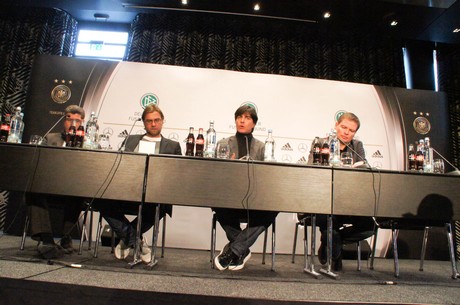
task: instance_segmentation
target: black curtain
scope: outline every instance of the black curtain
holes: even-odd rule
[[[446,92],[447,94],[449,105],[449,115],[451,128],[452,150],[453,161],[457,168],[459,167],[460,163],[460,45],[455,45],[439,44],[436,50],[438,65],[438,78],[440,90]],[[455,222],[456,254],[458,259],[460,256],[460,221]]]
[[[369,32],[353,31],[337,33],[317,24],[240,16],[213,15],[198,13],[170,12],[159,12],[150,14],[139,14],[132,23],[129,48],[126,60],[130,61],[194,67],[211,68],[250,72],[265,73],[382,85],[400,87],[404,87],[405,83],[402,50],[402,43],[397,39]]]
[[[3,116],[7,113],[12,113],[15,107],[20,106],[24,109],[31,71],[34,59],[37,54],[45,54],[67,56],[73,54],[77,32],[77,21],[66,12],[54,9],[42,8],[28,8],[14,9],[10,7],[3,7],[0,3],[0,110]],[[8,201],[21,201],[16,199],[16,194],[0,190],[0,229],[10,229],[21,233],[21,221],[13,221],[24,217],[17,214],[17,207],[7,209]],[[8,218],[10,223],[19,228],[9,228]]]

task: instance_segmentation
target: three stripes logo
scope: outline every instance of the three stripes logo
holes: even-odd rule
[[[307,163],[307,159],[303,156],[296,162],[299,164],[306,164]]]
[[[118,136],[120,138],[126,138],[128,135],[128,133],[126,129],[122,131]]]
[[[377,150],[377,151],[373,153],[372,158],[383,158],[383,156],[379,150]]]
[[[288,151],[293,151],[293,150],[290,144],[288,143],[287,143],[281,147],[281,150]]]

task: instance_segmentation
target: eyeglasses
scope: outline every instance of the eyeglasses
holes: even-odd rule
[[[150,124],[154,123],[157,124],[162,123],[163,120],[161,118],[157,118],[153,120],[149,119],[144,120],[144,121],[146,124]]]
[[[78,119],[68,118],[64,119],[68,122],[73,122],[74,120],[77,124],[80,123],[81,125],[82,121],[83,120]]]

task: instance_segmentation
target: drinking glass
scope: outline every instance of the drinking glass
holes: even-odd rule
[[[218,143],[217,145],[216,154],[216,158],[223,159],[229,159],[230,155],[230,149],[228,143]]]
[[[343,167],[351,167],[353,163],[352,153],[350,152],[345,152],[341,153],[341,163]]]
[[[434,159],[433,164],[433,172],[436,173],[441,174],[445,173],[444,161],[441,159]]]
[[[29,144],[40,145],[41,145],[41,144],[43,140],[43,138],[39,135],[32,135],[30,138]]]
[[[104,150],[108,150],[111,149],[109,138],[109,135],[101,134],[99,137],[99,141],[100,149]]]

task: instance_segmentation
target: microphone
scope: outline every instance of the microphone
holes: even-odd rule
[[[436,154],[438,155],[447,163],[452,167],[454,168],[454,171],[449,172],[446,174],[451,175],[460,175],[460,172],[458,168],[456,167],[450,162],[441,154],[436,150],[432,147],[431,147]]]
[[[42,139],[45,139],[49,134],[62,120],[65,116],[66,115],[62,115],[55,123],[42,137]]]
[[[245,160],[249,161],[250,159],[249,143],[248,137],[247,136],[243,136],[245,137],[246,151],[247,149],[246,155],[240,158],[239,160]]]
[[[124,151],[124,147],[125,148],[128,137],[130,136],[136,123],[139,121],[141,121],[141,118],[137,118],[133,123],[128,134],[122,144],[118,151]]]

